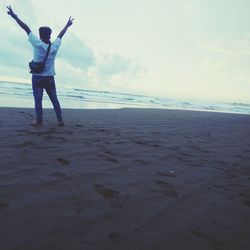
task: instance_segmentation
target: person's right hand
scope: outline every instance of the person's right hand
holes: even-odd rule
[[[70,27],[73,23],[74,18],[72,18],[70,17],[66,25],[68,27]]]
[[[7,14],[11,16],[12,18],[16,18],[17,16],[13,11],[11,7],[12,6],[7,6],[7,10],[8,8]]]

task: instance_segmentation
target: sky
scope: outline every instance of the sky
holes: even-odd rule
[[[104,0],[73,0],[69,1],[47,0],[40,1],[34,0],[2,0],[0,13],[1,19],[0,28],[1,32],[0,47],[0,80],[8,80],[30,82],[30,75],[28,71],[28,63],[32,58],[32,48],[27,39],[27,35],[6,13],[6,6],[10,4],[16,13],[29,27],[38,36],[38,28],[45,25],[52,27],[52,41],[56,38],[70,16],[75,18],[74,23],[69,29],[63,38],[56,62],[56,78],[57,86],[71,86],[79,88],[107,91],[132,93],[178,99],[238,102],[250,103],[250,0],[244,0]]]

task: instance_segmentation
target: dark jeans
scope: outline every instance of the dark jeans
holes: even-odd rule
[[[36,120],[37,122],[42,124],[43,118],[42,120],[43,110],[42,106],[43,90],[45,89],[53,105],[57,118],[58,121],[62,121],[62,115],[61,108],[59,102],[57,98],[54,76],[42,76],[32,75],[32,85],[34,98],[35,104]]]

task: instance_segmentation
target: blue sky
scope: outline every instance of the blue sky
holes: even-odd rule
[[[9,79],[25,81],[30,81],[27,65],[31,58],[32,49],[27,40],[27,35],[6,14],[5,6],[10,3],[20,18],[28,24],[34,33],[38,34],[37,30],[40,26],[47,25],[53,29],[52,37],[55,38],[66,22],[69,16],[75,17],[75,22],[63,39],[56,65],[57,77],[57,85],[73,86],[91,89],[114,91],[162,96],[170,98],[223,101],[242,102],[250,103],[250,16],[248,12],[250,8],[250,1],[246,0],[107,0],[79,0],[63,1],[53,0],[43,0],[42,4],[35,0],[3,0],[2,5],[0,29],[2,36],[0,42],[0,79]]]

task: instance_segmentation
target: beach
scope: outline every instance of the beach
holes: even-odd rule
[[[50,109],[44,109],[44,124],[42,128],[35,128],[30,125],[34,119],[34,109],[16,108],[0,108],[0,140],[0,249],[5,250],[83,250],[177,250],[188,249],[193,250],[250,249],[250,115],[159,109],[96,109],[90,110],[64,109],[65,127],[57,127],[54,111]]]

